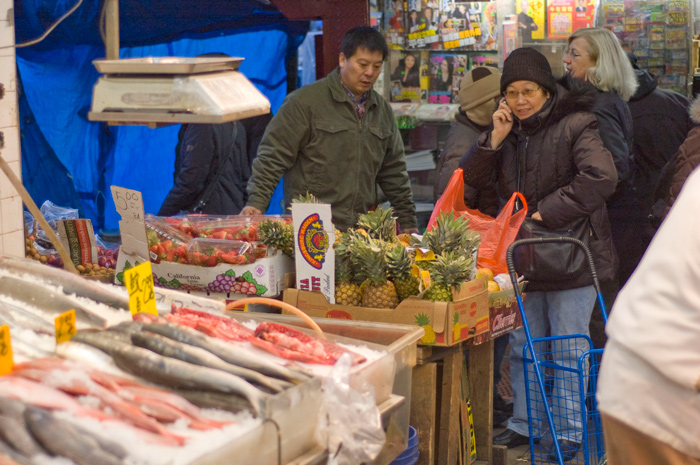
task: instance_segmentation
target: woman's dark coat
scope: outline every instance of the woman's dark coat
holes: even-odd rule
[[[528,217],[539,211],[545,225],[553,229],[559,228],[574,220],[589,215],[591,223],[590,247],[595,259],[599,278],[603,279],[612,277],[616,269],[617,259],[612,243],[605,201],[615,190],[617,174],[610,152],[604,146],[599,133],[596,117],[590,112],[595,104],[596,92],[590,88],[578,88],[570,92],[558,84],[557,91],[539,112],[523,121],[516,120],[510,133],[496,150],[490,148],[490,131],[482,134],[477,142],[461,160],[460,165],[464,170],[465,184],[477,189],[487,189],[491,186],[497,186],[500,209],[516,190],[523,193],[528,203]],[[530,282],[528,289],[534,291],[567,290],[592,284],[591,275],[587,274],[568,281],[554,281]],[[520,164],[520,180],[518,180],[518,164]]]

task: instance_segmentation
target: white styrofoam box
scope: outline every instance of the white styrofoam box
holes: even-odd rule
[[[0,128],[15,127],[19,124],[18,116],[17,93],[5,91],[5,96],[0,101]]]
[[[5,92],[16,92],[16,61],[14,56],[0,56],[0,83],[2,83],[4,87]]]
[[[0,200],[2,207],[1,215],[2,227],[2,232],[5,233],[13,232],[19,230],[23,231],[23,220],[22,201],[19,196],[12,197]]]
[[[18,127],[14,126],[15,127],[0,128],[0,132],[3,132],[4,142],[4,148],[0,149],[3,158],[7,163],[18,162],[20,159],[20,154],[19,131]]]
[[[254,284],[258,297],[273,297],[281,294],[285,287],[285,274],[293,272],[294,261],[278,252],[276,255],[259,259],[250,264],[242,265],[234,265],[223,263],[213,267],[206,267],[162,261],[158,263],[151,263],[152,271],[157,277],[160,286],[183,291],[192,291],[207,292],[210,283],[216,280],[217,276],[223,274]],[[120,249],[116,267],[115,284],[123,284],[123,271],[143,261],[139,257],[127,255]],[[246,297],[244,295],[231,292],[227,294],[215,294],[226,298]],[[251,298],[255,295],[247,295]]]
[[[25,246],[24,231],[22,230],[12,232],[3,234],[2,235],[2,252],[8,256],[21,257],[25,257]]]
[[[18,195],[18,193],[14,187],[9,180],[1,170],[0,173],[0,200]],[[13,162],[7,162],[13,172],[16,174],[19,179],[21,179],[21,164],[18,160]]]

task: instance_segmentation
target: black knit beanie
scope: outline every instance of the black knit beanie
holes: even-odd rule
[[[556,93],[556,82],[546,57],[539,52],[532,48],[518,48],[510,53],[504,62],[500,85],[501,93],[504,93],[509,84],[516,81],[531,81],[536,83],[551,93]]]

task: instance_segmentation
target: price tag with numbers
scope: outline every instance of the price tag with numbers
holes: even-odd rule
[[[111,188],[113,199],[117,211],[121,216],[122,220],[119,221],[119,226],[122,239],[122,248],[125,253],[129,255],[135,255],[147,259],[149,255],[148,250],[148,244],[144,220],[145,216],[141,192],[113,185]]]
[[[72,337],[77,332],[76,323],[75,310],[72,309],[55,318],[56,342],[59,343],[69,341]]]
[[[4,325],[0,327],[0,375],[4,375],[9,373],[13,370],[14,364],[11,342],[10,330],[8,325]]]
[[[158,316],[154,289],[153,276],[150,262],[145,262],[124,271],[124,280],[129,296],[129,308],[132,316],[138,313],[149,313]]]

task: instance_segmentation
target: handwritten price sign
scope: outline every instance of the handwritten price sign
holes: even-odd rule
[[[11,342],[10,330],[7,324],[0,327],[0,375],[4,375],[9,373],[13,370],[14,364]]]
[[[155,296],[152,271],[150,262],[146,262],[124,271],[124,280],[129,296],[129,308],[132,316],[138,313],[149,313],[157,316],[156,300]]]
[[[111,186],[111,189],[115,206],[118,212],[124,220],[133,220],[144,221],[145,216],[141,192],[117,186]]]
[[[69,341],[72,337],[77,332],[76,323],[75,310],[72,309],[55,318],[56,342],[59,343]]]

